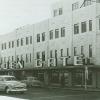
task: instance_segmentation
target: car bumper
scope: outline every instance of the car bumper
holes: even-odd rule
[[[10,89],[11,92],[26,92],[28,90],[26,89]]]

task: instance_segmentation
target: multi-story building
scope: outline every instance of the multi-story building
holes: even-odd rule
[[[99,70],[100,60],[99,62],[100,55],[99,51],[100,51],[100,11],[99,13],[100,7],[100,0],[94,0],[96,1],[88,0],[72,0],[68,1],[64,0],[63,1],[56,3],[52,6],[51,15],[52,13],[52,18],[49,19],[33,25],[28,25],[17,29],[13,32],[6,35],[4,35],[0,37],[1,49],[0,48],[1,54],[0,53],[1,61],[1,67],[6,68],[8,68],[8,64],[14,61],[18,63],[23,72],[27,70],[28,75],[34,75],[40,77],[42,77],[46,83],[46,84],[51,83],[61,83],[61,81],[63,85],[64,78],[66,80],[65,85],[68,86],[83,86],[87,84],[90,86],[95,87],[99,87],[100,82],[99,75],[100,71]],[[26,75],[25,72],[22,73],[22,74]],[[85,74],[87,71],[88,75]],[[87,76],[87,80],[86,77],[84,76]]]

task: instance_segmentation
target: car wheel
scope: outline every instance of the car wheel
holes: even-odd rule
[[[6,87],[5,90],[6,94],[9,94],[10,92],[10,91],[9,87]]]

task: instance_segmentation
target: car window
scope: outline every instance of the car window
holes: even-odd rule
[[[5,77],[5,80],[8,81],[13,81],[17,79],[14,77]]]

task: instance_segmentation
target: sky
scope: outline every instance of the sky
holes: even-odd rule
[[[5,34],[11,32],[17,28],[28,24],[33,24],[37,22],[39,22],[43,20],[48,19],[50,16],[51,5],[56,2],[61,0],[0,0],[0,34]]]

